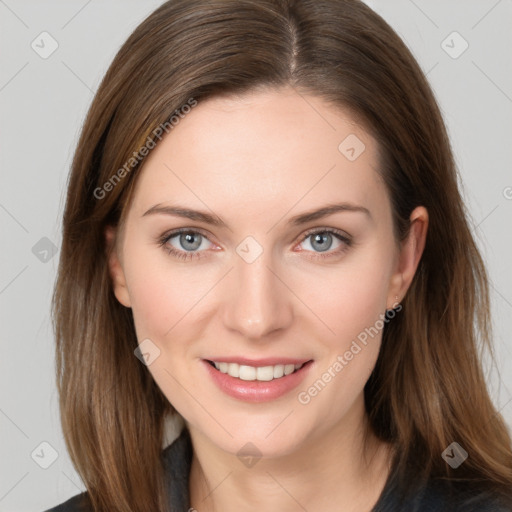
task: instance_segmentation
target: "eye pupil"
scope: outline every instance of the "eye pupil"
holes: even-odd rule
[[[181,234],[180,239],[180,244],[186,249],[190,250],[194,250],[198,248],[201,244],[201,235],[197,233],[192,233],[191,232],[187,233]],[[192,247],[191,247],[186,244],[192,244]],[[196,241],[194,243],[194,239],[195,237]]]
[[[312,246],[316,249],[320,251],[325,251],[329,249],[332,243],[332,235],[326,232],[327,233],[316,233],[314,236]],[[315,244],[319,243],[320,240],[320,245],[317,247],[315,247]],[[323,242],[321,242],[322,238],[324,240]],[[327,239],[327,243],[325,242],[326,238]]]

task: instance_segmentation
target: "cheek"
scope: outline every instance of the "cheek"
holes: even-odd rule
[[[175,330],[179,330],[180,324],[186,324],[187,315],[195,303],[199,301],[203,289],[205,285],[201,283],[199,277],[190,279],[185,277],[183,271],[179,265],[172,266],[166,259],[165,250],[147,245],[133,243],[125,247],[125,253],[130,256],[125,259],[125,269],[138,340],[148,338],[160,341]]]
[[[341,350],[361,333],[365,332],[376,324],[380,325],[380,320],[385,311],[390,277],[390,268],[385,258],[379,259],[374,251],[366,251],[348,259],[330,272],[319,273],[313,276],[309,275],[301,277],[302,285],[302,296],[307,298],[304,302],[317,314],[320,320],[328,327],[326,340],[337,350]]]
[[[346,282],[346,286],[343,298],[342,309],[334,318],[338,319],[335,329],[342,333],[345,341],[364,338],[364,334],[376,326],[381,328],[380,320],[385,311],[388,281],[381,268],[376,267],[372,268],[366,268],[364,272],[352,275]],[[334,308],[330,311],[334,317],[335,312]]]
[[[126,246],[126,253],[131,256],[125,259],[125,268],[137,338],[139,343],[148,338],[160,349],[159,355],[147,368],[170,402],[179,410],[185,410],[189,405],[187,393],[183,392],[183,383],[186,383],[186,388],[191,394],[199,393],[197,383],[189,377],[190,365],[197,348],[192,341],[201,338],[201,325],[197,316],[201,309],[201,300],[212,286],[200,275],[184,272],[183,267],[167,261],[165,251],[152,247],[139,249],[143,244]]]
[[[359,254],[357,259],[349,260],[330,275],[329,279],[313,279],[316,285],[310,292],[308,300],[314,310],[329,329],[328,334],[321,337],[325,357],[318,361],[318,366],[314,376],[302,387],[303,394],[298,398],[301,404],[313,402],[318,406],[328,409],[327,415],[334,421],[341,411],[346,411],[362,391],[375,365],[379,352],[383,329],[385,325],[384,316],[391,268],[385,256],[377,257],[377,250]]]
[[[161,338],[163,334],[171,329],[174,323],[174,316],[178,311],[182,302],[179,301],[177,296],[170,287],[165,285],[165,280],[151,272],[144,272],[140,270],[135,270],[140,275],[133,277],[130,283],[130,294],[132,306],[132,310],[138,338],[140,340],[148,337],[156,340]]]

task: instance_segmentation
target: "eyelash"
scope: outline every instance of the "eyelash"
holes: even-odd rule
[[[190,252],[177,250],[173,247],[168,245],[169,240],[182,233],[199,234],[208,240],[208,236],[198,229],[182,228],[165,234],[158,239],[158,244],[170,255],[179,259],[184,260],[198,259],[203,258],[206,251]],[[331,252],[321,253],[315,253],[316,255],[309,258],[323,260],[329,258],[338,256],[347,251],[352,244],[352,240],[341,231],[331,228],[315,228],[305,233],[299,243],[303,243],[308,238],[317,234],[331,234],[340,241],[344,243],[344,247]]]

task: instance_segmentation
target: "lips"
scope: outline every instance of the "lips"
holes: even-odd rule
[[[285,358],[269,358],[256,361],[243,358],[220,357],[213,359],[203,360],[204,366],[215,384],[226,394],[234,398],[250,402],[262,402],[276,399],[286,394],[299,385],[305,377],[313,364],[313,360]]]

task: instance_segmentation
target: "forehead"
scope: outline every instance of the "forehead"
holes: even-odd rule
[[[200,102],[184,116],[149,154],[141,170],[133,200],[133,209],[140,215],[154,204],[172,202],[173,199],[204,210],[205,205],[218,212],[249,210],[253,213],[284,213],[297,204],[301,211],[328,202],[351,201],[375,208],[385,207],[386,193],[378,172],[378,148],[375,140],[345,112],[320,98],[299,94],[292,89],[260,91],[235,97],[217,97]]]

